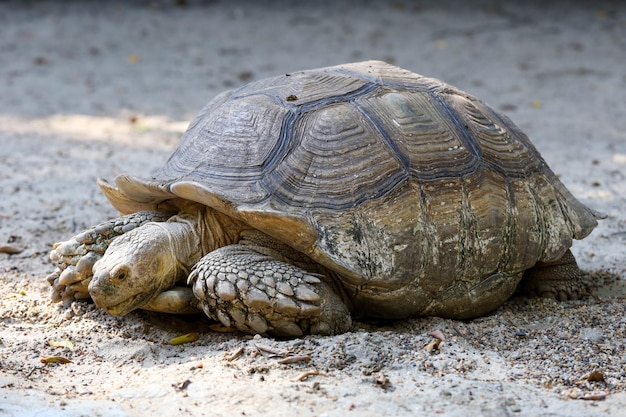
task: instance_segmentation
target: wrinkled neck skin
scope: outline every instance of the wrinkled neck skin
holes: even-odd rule
[[[96,262],[93,269],[94,274],[89,286],[89,292],[97,306],[114,315],[123,315],[148,303],[158,295],[173,286],[178,281],[186,278],[194,264],[198,262],[202,256],[220,247],[233,243],[240,232],[236,222],[208,207],[196,204],[189,203],[181,207],[179,213],[165,222],[148,223],[117,238],[113,241],[101,259]]]
[[[201,257],[218,248],[234,243],[239,235],[241,228],[237,222],[211,208],[195,203],[188,203],[180,212],[161,225],[169,230],[172,247],[177,261],[183,270],[175,281],[185,279],[194,265],[199,261]]]

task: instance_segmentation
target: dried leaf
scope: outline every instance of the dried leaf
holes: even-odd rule
[[[430,336],[434,338],[425,346],[425,348],[428,352],[432,354],[439,350],[440,344],[441,342],[445,341],[445,337],[443,333],[439,330],[438,329],[427,333]]]
[[[4,253],[12,255],[13,254],[17,254],[22,253],[23,249],[10,245],[0,245],[0,253]]]
[[[53,347],[63,347],[67,348],[72,349],[74,348],[74,344],[71,341],[67,340],[61,340],[59,341],[48,341],[48,344]]]
[[[132,126],[134,126],[134,130],[138,132],[145,132],[150,130],[150,126],[146,125],[148,124],[140,123],[136,123]]]
[[[437,330],[439,329],[432,331],[427,333],[427,335],[431,336],[443,342],[446,340],[444,335],[441,330]]]
[[[178,345],[193,342],[197,340],[198,340],[198,333],[194,332],[193,332],[187,334],[173,338],[169,341],[169,344],[174,345]]]
[[[442,340],[434,338],[425,346],[426,351],[432,354],[439,350],[439,346]]]
[[[273,347],[261,344],[255,343],[255,346],[259,351],[272,354],[273,355],[284,357],[288,356],[291,352],[287,351],[289,350],[281,349],[273,348]]]
[[[229,362],[230,362],[237,359],[242,356],[245,347],[241,346],[233,353],[227,356],[226,357],[225,359]]]
[[[583,393],[578,390],[571,390],[567,393],[567,397],[571,399],[579,400],[594,401],[603,400],[607,397],[608,393],[602,391],[587,393]]]
[[[587,381],[592,382],[600,382],[604,381],[604,377],[602,373],[598,371],[593,371],[586,377]]]
[[[306,380],[310,377],[313,376],[320,375],[319,371],[315,370],[309,370],[311,371],[307,371],[301,374],[292,380],[294,382],[301,382]]]
[[[41,364],[42,363],[49,364],[58,363],[62,364],[66,364],[71,362],[70,360],[64,357],[60,356],[47,356],[40,359]]]
[[[223,333],[233,333],[237,332],[237,330],[231,327],[227,327],[222,325],[218,323],[207,326],[211,329],[211,330],[216,332]]]
[[[288,356],[284,358],[277,361],[280,364],[290,364],[300,362],[307,362],[311,360],[311,359],[310,355],[306,354],[307,355],[298,355]]]

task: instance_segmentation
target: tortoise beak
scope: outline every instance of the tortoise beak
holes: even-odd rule
[[[93,278],[89,284],[88,290],[90,295],[97,307],[101,308],[109,314],[115,316],[123,316],[149,302],[152,297],[152,292],[141,292],[133,293],[130,287],[119,282],[113,283],[108,270],[102,270],[94,273]]]
[[[150,298],[148,294],[139,293],[119,303],[112,305],[99,304],[97,300],[92,296],[96,305],[103,310],[109,314],[113,316],[124,316],[132,311],[142,307],[142,306],[150,301]]]

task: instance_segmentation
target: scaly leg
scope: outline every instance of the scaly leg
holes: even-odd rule
[[[524,294],[553,298],[561,301],[577,299],[586,293],[588,285],[584,281],[580,270],[572,253],[568,249],[561,258],[552,262],[539,262],[532,268],[526,271],[520,285],[520,291]]]
[[[350,314],[346,305],[327,283],[318,277],[295,265],[287,262],[281,254],[271,255],[275,250],[270,248],[244,244],[236,244],[217,249],[204,256],[195,266],[188,281],[206,314],[226,326],[233,327],[243,332],[295,337],[305,334],[336,334],[348,331],[351,326]]]

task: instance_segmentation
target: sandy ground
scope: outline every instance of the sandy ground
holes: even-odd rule
[[[0,247],[22,250],[19,254],[0,253],[0,415],[14,416],[280,415],[319,416],[359,415],[626,416],[626,86],[626,5],[621,3],[550,2],[550,6],[472,1],[472,7],[441,1],[437,7],[415,2],[308,2],[308,7],[286,2],[211,2],[181,6],[167,0],[122,5],[111,2],[1,2],[0,12]],[[381,59],[461,87],[507,113],[533,140],[549,164],[578,198],[608,216],[589,237],[572,248],[584,270],[617,275],[585,300],[565,302],[517,297],[488,317],[466,322],[430,318],[388,323],[357,323],[351,333],[333,337],[310,337],[287,341],[214,332],[205,318],[186,318],[139,312],[113,319],[85,303],[75,305],[73,318],[50,301],[45,276],[54,268],[47,256],[51,245],[116,214],[96,189],[95,179],[125,172],[148,175],[171,153],[190,118],[216,93],[252,80],[291,71],[367,59]],[[191,331],[200,333],[199,341],[177,347],[166,344],[170,338]],[[437,350],[430,349],[428,332],[439,329],[447,338]],[[290,354],[310,354],[310,362],[279,364],[280,357]],[[40,358],[55,354],[72,360],[68,364],[44,365]]]

